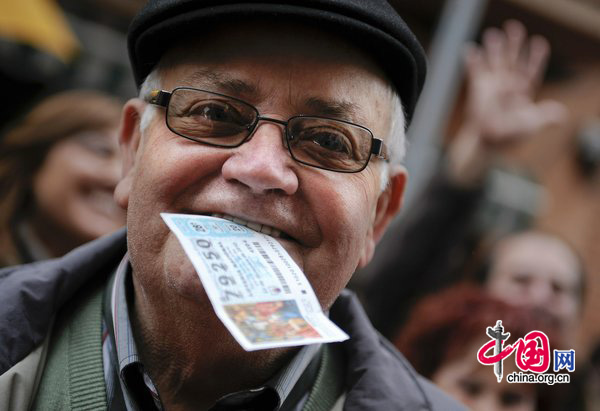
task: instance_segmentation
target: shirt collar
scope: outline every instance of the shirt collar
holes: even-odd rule
[[[113,286],[111,302],[113,324],[119,370],[120,375],[128,365],[140,362],[137,348],[132,331],[128,308],[127,293],[127,279],[130,274],[130,267],[128,255],[127,253],[119,265],[116,272],[116,277]]]
[[[131,269],[127,252],[117,268],[113,285],[111,300],[112,318],[114,329],[115,344],[118,364],[118,372],[121,379],[127,386],[126,375],[134,370],[141,373],[145,384],[154,399],[159,402],[157,391],[148,374],[143,371],[144,367],[140,360],[130,321],[128,305],[132,301],[127,297],[132,294]],[[299,381],[304,372],[308,371],[309,365],[321,348],[321,343],[302,346],[289,363],[262,386],[258,388],[234,393],[224,396],[220,401],[226,403],[237,396],[246,398],[253,395],[258,395],[268,389],[276,391],[279,405],[283,404]],[[128,393],[124,392],[124,397],[131,397]],[[310,389],[310,385],[305,388],[307,393]],[[315,378],[309,378],[304,380],[311,381]],[[126,385],[123,390],[127,391]]]
[[[128,303],[132,300],[127,296],[133,292],[131,280],[131,268],[129,261],[128,253],[126,253],[116,270],[111,297],[111,308],[119,378],[124,400],[128,410],[137,410],[141,404],[146,408],[150,408],[153,404],[158,410],[162,410],[162,405],[156,388],[150,377],[145,371],[139,356],[130,321]]]
[[[300,378],[316,355],[320,350],[321,344],[304,345],[293,358],[290,362],[265,384],[266,386],[271,387],[279,394],[280,404],[283,404],[292,390],[298,382]],[[311,386],[306,387],[306,391],[310,390]]]

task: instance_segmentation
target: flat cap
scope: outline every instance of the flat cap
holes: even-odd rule
[[[128,50],[136,83],[139,87],[167,49],[175,44],[182,33],[208,24],[230,20],[256,18],[271,18],[293,20],[326,28],[347,38],[365,50],[382,68],[397,89],[403,104],[408,121],[410,121],[425,79],[426,67],[425,53],[410,29],[390,4],[385,0],[264,0],[259,2],[227,0],[150,0],[132,21],[128,35]]]

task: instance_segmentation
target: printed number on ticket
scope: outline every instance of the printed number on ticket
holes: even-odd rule
[[[161,217],[176,236],[197,272],[217,315],[241,346],[248,351],[270,348],[342,341],[350,338],[325,315],[307,278],[286,251],[274,238],[227,220],[209,216],[161,213]]]

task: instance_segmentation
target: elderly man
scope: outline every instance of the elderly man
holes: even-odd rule
[[[157,0],[149,3],[134,21],[128,38],[132,63],[141,95],[124,106],[120,137],[124,157],[123,177],[114,193],[118,203],[127,210],[127,241],[124,232],[91,243],[60,260],[2,272],[2,291],[8,300],[2,309],[1,393],[13,405],[38,408],[181,409],[250,410],[375,409],[452,409],[456,406],[421,377],[372,329],[354,296],[342,291],[355,269],[370,262],[375,245],[401,204],[406,175],[399,163],[403,155],[405,121],[402,106],[410,117],[424,76],[423,51],[401,19],[385,1],[339,1],[256,3]],[[307,276],[324,310],[330,310],[330,318],[350,335],[348,342],[246,352],[239,346],[214,313],[202,284],[177,240],[160,218],[162,211],[225,216],[254,229],[271,232]]]

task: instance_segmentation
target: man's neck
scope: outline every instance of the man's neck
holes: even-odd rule
[[[131,315],[134,335],[143,364],[157,387],[164,406],[168,410],[208,409],[220,398],[229,393],[257,387],[267,381],[291,359],[297,349],[281,349],[247,352],[236,342],[215,314],[208,300],[202,305],[183,300],[167,304],[150,304],[136,293]],[[134,291],[138,289],[134,284]]]

